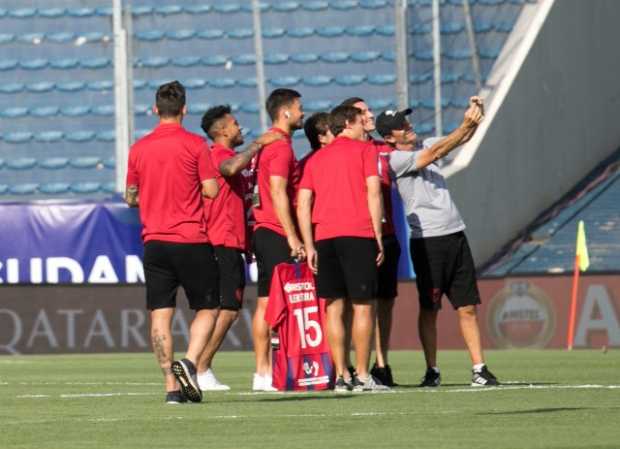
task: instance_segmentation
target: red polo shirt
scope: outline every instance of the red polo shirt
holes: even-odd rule
[[[378,157],[378,173],[381,179],[381,183],[384,207],[385,221],[382,227],[382,233],[384,236],[396,234],[393,221],[392,196],[391,191],[392,183],[389,171],[389,155],[394,149],[382,141],[371,140],[371,145],[374,147]]]
[[[203,138],[186,130],[179,124],[160,124],[149,134],[136,142],[130,149],[127,174],[127,186],[134,185],[138,187],[139,209],[141,221],[143,225],[142,238],[145,243],[152,240],[182,243],[204,243],[208,241],[204,216],[201,181],[214,178],[217,174],[211,162],[206,142]]]
[[[220,245],[241,250],[246,250],[246,241],[245,192],[245,182],[244,175],[240,172],[233,176],[227,177],[218,174],[219,194],[214,200],[205,200],[205,205],[208,210],[207,219],[207,227],[209,239],[213,245]],[[221,163],[235,156],[234,150],[216,143],[211,146],[211,157],[213,164],[218,171]]]
[[[298,165],[292,148],[290,135],[278,128],[271,128],[270,131],[282,134],[285,138],[264,147],[258,157],[258,166],[257,183],[259,191],[260,205],[254,207],[254,217],[256,221],[255,229],[266,228],[285,236],[286,234],[275,212],[271,196],[269,180],[271,176],[279,176],[287,179],[287,191],[290,203],[291,216],[295,221],[295,200],[299,179]]]
[[[312,221],[315,226],[315,241],[339,237],[358,237],[375,238],[368,206],[366,179],[371,176],[378,176],[378,166],[377,151],[369,143],[338,136],[333,142],[312,155],[305,164],[303,176],[299,188],[313,190],[314,198]]]

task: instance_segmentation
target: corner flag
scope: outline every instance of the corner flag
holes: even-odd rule
[[[573,346],[575,325],[577,309],[577,297],[579,282],[579,273],[587,270],[590,264],[586,241],[585,228],[583,220],[580,220],[578,224],[575,261],[574,268],[573,282],[569,315],[567,342],[567,349],[572,350]]]
[[[586,241],[585,228],[583,220],[580,220],[578,224],[577,240],[576,247],[576,255],[578,262],[579,270],[583,272],[587,270],[589,266],[589,258],[587,246]]]

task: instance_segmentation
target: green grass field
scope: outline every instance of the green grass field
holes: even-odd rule
[[[443,351],[440,360],[444,385],[438,389],[419,389],[414,386],[422,374],[422,355],[418,352],[393,352],[391,361],[396,381],[402,385],[389,393],[335,395],[331,392],[291,394],[272,393],[252,394],[249,390],[253,359],[250,353],[222,353],[215,359],[218,378],[234,387],[230,393],[207,393],[203,404],[165,405],[159,371],[151,354],[0,357],[0,448],[68,449],[73,448],[302,448],[306,449],[349,448],[515,448],[620,448],[620,351],[490,351],[487,355],[491,368],[505,385],[499,388],[483,389],[469,387],[469,364],[465,352]]]

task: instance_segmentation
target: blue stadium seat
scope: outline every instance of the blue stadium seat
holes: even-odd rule
[[[6,161],[6,168],[13,170],[29,170],[34,168],[37,164],[37,160],[32,157],[19,157],[14,159],[10,159]]]
[[[476,33],[486,33],[492,31],[494,27],[493,23],[489,21],[481,20],[475,20],[474,23],[474,29]]]
[[[216,78],[214,79],[210,79],[209,78],[208,83],[210,87],[219,88],[231,88],[235,86],[236,82],[237,81],[231,78]]]
[[[149,15],[153,13],[153,7],[149,5],[141,5],[133,6],[132,4],[131,9],[132,15],[137,17]]]
[[[311,27],[299,27],[297,28],[291,28],[287,30],[287,34],[289,37],[296,38],[303,38],[311,36],[315,33],[315,29]]]
[[[0,170],[4,165],[4,160],[2,159],[0,159]]]
[[[421,74],[415,73],[410,74],[409,78],[409,82],[412,84],[421,84],[425,82],[429,81],[433,79],[433,73],[429,72]]]
[[[0,18],[1,18],[5,17],[8,13],[8,12],[5,8],[1,8],[0,6]]]
[[[100,106],[95,106],[91,108],[91,114],[97,116],[113,116],[115,112],[115,106],[113,105],[98,105]]]
[[[345,30],[346,34],[355,37],[367,37],[373,35],[375,31],[375,26],[371,25],[363,25],[357,26],[347,27]]]
[[[348,61],[351,55],[347,52],[335,51],[333,52],[328,52],[320,55],[320,60],[330,63],[343,63]]]
[[[279,12],[292,12],[297,10],[300,6],[299,2],[295,1],[279,1],[281,2],[276,2],[272,3],[272,7],[274,11]]]
[[[198,4],[194,5],[188,5],[184,6],[184,11],[188,14],[205,14],[210,12],[211,10],[211,5],[205,4]]]
[[[329,76],[323,75],[315,75],[313,76],[303,77],[303,82],[305,85],[318,87],[319,86],[325,86],[330,84],[333,80],[333,78]]]
[[[101,162],[100,158],[91,156],[83,156],[81,157],[77,157],[70,160],[69,163],[71,167],[81,169],[91,169],[96,168]]]
[[[301,78],[296,76],[285,76],[283,77],[271,78],[268,83],[276,87],[292,87],[296,86],[301,82]]]
[[[213,5],[213,11],[218,13],[225,14],[233,14],[238,12],[241,10],[241,6],[237,3],[227,2],[225,3],[217,4]]]
[[[164,38],[165,34],[162,30],[143,30],[142,31],[138,31],[133,34],[135,38],[141,41],[158,41]]]
[[[183,84],[186,88],[191,89],[199,89],[204,88],[207,84],[207,79],[193,78],[183,81]]]
[[[187,40],[192,38],[196,35],[196,31],[192,29],[183,29],[179,30],[167,31],[165,35],[168,39],[180,41],[183,40]]]
[[[58,32],[46,34],[46,40],[51,42],[60,44],[67,43],[72,41],[76,38],[75,33],[71,32],[64,31],[62,32]]]
[[[103,160],[103,166],[108,169],[115,169],[116,167],[116,161],[115,157],[109,157]]]
[[[384,51],[381,56],[383,60],[389,62],[393,62],[396,60],[396,56],[394,51]]]
[[[29,108],[25,107],[10,107],[0,111],[0,118],[11,119],[19,118],[27,116],[29,113]]]
[[[201,57],[197,56],[182,56],[180,57],[172,58],[171,62],[173,66],[182,67],[193,67],[201,63]]]
[[[16,38],[17,41],[22,43],[31,44],[39,44],[43,41],[44,37],[45,37],[43,33],[24,33],[26,34],[17,35]]]
[[[77,92],[85,89],[86,88],[86,84],[84,82],[80,81],[69,81],[67,82],[61,82],[56,84],[56,89],[63,92]]]
[[[19,65],[22,69],[29,70],[38,70],[43,69],[48,66],[49,62],[48,60],[42,58],[38,58],[36,59],[24,61],[20,61]]]
[[[253,37],[253,30],[250,28],[241,28],[237,29],[234,29],[227,32],[226,34],[229,38],[234,39],[245,39]]]
[[[313,53],[296,53],[298,54],[294,54],[290,55],[290,59],[292,62],[304,64],[313,63],[318,61],[319,60],[319,56],[317,54]]]
[[[160,6],[155,6],[153,11],[157,14],[164,15],[168,15],[179,14],[183,12],[183,8],[179,5],[164,5]]]
[[[21,19],[26,19],[33,18],[36,14],[37,11],[36,8],[21,8],[17,9],[9,10],[8,13],[9,17]]]
[[[152,56],[154,57],[149,57],[139,60],[138,67],[155,68],[160,68],[165,66],[170,63],[170,59],[166,57],[162,56]]]
[[[228,60],[225,56],[219,55],[211,55],[209,56],[203,57],[202,60],[203,65],[208,66],[219,66],[224,65],[226,64]]]
[[[363,51],[359,52],[355,52],[351,53],[351,59],[353,62],[364,63],[375,61],[381,57],[381,53],[377,51]]]
[[[113,182],[106,182],[101,185],[101,190],[106,193],[116,193],[116,184]]]
[[[24,143],[30,141],[33,135],[32,132],[22,131],[18,131],[16,132],[9,132],[4,134],[3,139],[5,142],[12,143]]]
[[[38,106],[30,109],[30,115],[34,117],[54,117],[60,113],[60,109],[56,106]]]
[[[496,59],[499,55],[501,51],[501,47],[495,47],[493,48],[480,48],[479,51],[479,57],[482,59]]]
[[[101,41],[104,39],[104,34],[101,32],[95,31],[93,32],[89,32],[81,35],[78,37],[81,37],[84,41],[89,43]]]
[[[149,129],[138,129],[134,131],[134,137],[135,139],[139,139],[149,134],[153,130]]]
[[[96,134],[92,131],[73,131],[75,132],[70,132],[65,135],[66,140],[72,142],[85,142],[92,141]]]
[[[319,36],[329,38],[338,37],[344,35],[345,31],[345,28],[341,26],[326,26],[324,27],[320,27],[316,28],[316,34]]]
[[[274,27],[270,27],[272,28],[267,28],[262,30],[262,37],[270,39],[283,37],[286,33],[286,31],[284,28]]]
[[[393,107],[394,107],[394,102],[390,100],[386,99],[372,99],[368,101],[368,105],[371,109],[379,111],[389,109]]]
[[[84,8],[69,8],[67,11],[68,16],[73,17],[77,17],[81,18],[90,17],[94,15],[96,11],[92,8],[82,7]]]
[[[95,81],[89,82],[86,87],[90,90],[97,91],[103,91],[112,90],[114,89],[114,85],[113,81],[107,80],[102,80],[98,81]],[[134,87],[135,85],[135,80],[134,82]]]
[[[41,160],[38,164],[41,168],[53,170],[61,169],[67,167],[68,163],[69,163],[69,159],[65,157],[52,157]]]
[[[110,66],[111,62],[109,58],[101,57],[86,59],[82,60],[80,64],[82,68],[91,69],[100,69]]]
[[[7,94],[13,94],[18,93],[23,91],[25,87],[24,84],[15,82],[10,82],[12,83],[5,83],[7,84],[0,83],[0,93]]]
[[[115,130],[111,129],[113,130],[108,130],[99,132],[95,135],[96,140],[104,142],[111,142],[115,140]]]
[[[428,34],[432,32],[432,24],[430,23],[419,23],[410,28],[410,34],[415,35],[430,35]]]
[[[246,113],[251,114],[255,114],[259,112],[260,108],[260,107],[257,103],[253,102],[254,103],[242,103],[240,106],[240,111]]]
[[[257,85],[257,81],[255,77],[253,77],[249,78],[239,79],[237,82],[240,87],[251,88],[255,88]]]
[[[441,24],[440,29],[441,33],[444,34],[457,34],[463,31],[464,27],[463,23],[452,21],[448,21],[450,22],[445,22]]]
[[[359,4],[357,0],[332,0],[330,3],[331,8],[335,9],[336,10],[348,11],[359,6]]]
[[[380,9],[386,7],[389,3],[385,0],[360,0],[359,4],[361,8],[370,9]]]
[[[212,40],[220,39],[224,37],[226,33],[222,30],[216,29],[210,29],[208,30],[201,31],[196,34],[197,37],[201,39]]]
[[[62,131],[44,131],[38,133],[34,135],[34,139],[39,142],[50,143],[57,142],[62,140],[64,135]]]
[[[17,60],[13,59],[3,59],[5,60],[0,60],[0,71],[6,71],[15,69],[18,65],[19,63]]]
[[[377,74],[368,76],[367,81],[369,84],[376,85],[387,85],[394,84],[396,80],[396,75],[392,74]]]
[[[314,100],[312,101],[304,102],[304,109],[310,112],[328,111],[332,108],[333,102],[326,100]]]
[[[253,12],[253,8],[251,2],[244,2],[241,6],[241,11],[248,13],[252,13]],[[266,2],[261,1],[260,3],[259,1],[259,10],[262,12],[266,12],[270,10],[271,8],[271,4]]]
[[[454,83],[458,82],[461,78],[461,74],[459,73],[442,71],[441,77],[441,81],[443,84]]]
[[[133,88],[136,90],[141,90],[147,87],[148,87],[148,82],[145,80],[138,79],[134,79],[133,82]]]
[[[264,56],[264,63],[270,65],[276,65],[288,63],[289,57],[287,54],[282,53],[269,53]]]
[[[70,117],[80,117],[88,115],[90,111],[90,106],[85,106],[80,105],[76,106],[69,106],[60,108],[60,113],[65,116]]]
[[[18,195],[28,195],[36,193],[38,188],[38,184],[34,183],[25,183],[21,184],[17,184],[9,186],[8,193]]]
[[[75,182],[70,185],[71,192],[78,194],[90,194],[98,192],[101,188],[101,183],[97,182]]]
[[[256,58],[254,53],[245,53],[247,54],[243,54],[235,56],[232,59],[233,64],[240,65],[254,65],[256,62]]]
[[[0,33],[0,44],[6,44],[12,42],[15,38],[16,37],[12,34],[4,33]]]
[[[99,17],[111,17],[113,14],[113,8],[111,7],[99,7],[95,8],[95,14]]]
[[[144,116],[149,115],[149,111],[151,110],[151,106],[147,104],[134,104],[134,113],[137,115]]]
[[[329,7],[329,2],[325,0],[314,0],[310,1],[304,1],[302,4],[303,9],[306,10],[314,12],[327,10]]]
[[[344,86],[354,86],[362,84],[365,81],[366,77],[365,75],[352,74],[350,75],[344,75],[335,77],[335,83]]]
[[[423,135],[430,134],[434,129],[434,125],[430,123],[420,123],[422,124],[418,124],[414,125],[415,131],[419,134]]]
[[[68,193],[70,189],[70,184],[65,182],[53,182],[49,183],[45,183],[40,186],[39,189],[40,192],[45,194],[56,195],[61,194]]]
[[[415,58],[421,61],[432,61],[433,59],[433,54],[432,50],[422,50],[414,52],[414,56]]]
[[[36,93],[40,93],[49,92],[55,89],[55,84],[52,82],[44,81],[40,81],[42,82],[37,82],[29,84],[26,85],[26,90],[30,92]]]
[[[212,105],[208,103],[192,103],[188,105],[188,113],[192,115],[201,115],[205,113]]]
[[[452,98],[450,102],[450,105],[455,108],[464,109],[468,107],[469,105],[469,98],[467,97],[462,97],[458,98]]]
[[[503,21],[496,22],[494,27],[495,31],[503,33],[510,33],[514,27],[515,23],[513,20],[501,20]]]
[[[39,17],[48,18],[59,18],[64,16],[66,12],[67,11],[63,8],[54,7],[50,8],[42,8],[38,10],[38,15]]]
[[[395,35],[395,26],[393,25],[383,25],[381,26],[377,26],[375,29],[375,33],[378,35],[391,37]]]
[[[79,65],[79,60],[76,58],[64,58],[50,61],[50,67],[54,69],[59,69],[64,70],[77,68]]]

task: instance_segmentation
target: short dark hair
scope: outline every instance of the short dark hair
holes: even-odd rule
[[[213,127],[215,123],[225,117],[226,115],[231,113],[231,107],[228,105],[220,105],[209,108],[205,113],[202,118],[201,123],[201,127],[206,134],[213,140],[215,137],[212,132]]]
[[[363,102],[365,103],[365,100],[359,97],[352,97],[348,98],[341,103],[340,106],[354,106],[356,103]]]
[[[319,135],[325,135],[330,130],[329,125],[329,113],[323,112],[317,112],[310,116],[304,123],[304,131],[313,151],[321,148],[321,143],[319,139]]]
[[[296,99],[301,97],[301,94],[295,90],[283,88],[279,88],[272,91],[266,101],[266,110],[272,121],[276,120],[279,112],[282,107],[291,105]]]
[[[352,123],[363,112],[358,108],[353,106],[343,105],[338,106],[331,111],[329,117],[329,126],[331,131],[334,136],[338,136],[346,127],[346,122]]]
[[[173,81],[162,85],[158,89],[156,95],[156,106],[160,117],[176,117],[180,115],[186,103],[186,95],[184,86],[179,81]]]

